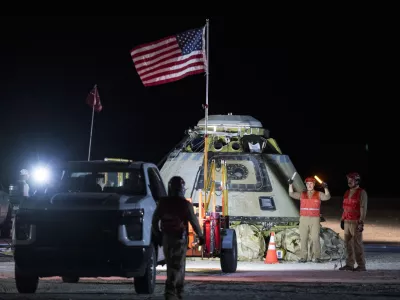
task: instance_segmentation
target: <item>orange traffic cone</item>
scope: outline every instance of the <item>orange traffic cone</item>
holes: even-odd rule
[[[276,251],[275,242],[275,236],[274,232],[271,232],[271,234],[267,252],[264,263],[267,264],[279,264],[278,259]]]

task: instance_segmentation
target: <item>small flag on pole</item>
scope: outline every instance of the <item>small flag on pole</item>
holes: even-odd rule
[[[86,102],[90,107],[94,108],[94,111],[99,112],[103,109],[100,99],[100,97],[98,91],[97,86],[96,84],[89,94],[86,100]]]
[[[142,82],[145,87],[159,85],[176,81],[188,76],[205,72],[206,68],[205,39],[205,27],[193,29],[149,43],[140,45],[136,47],[131,51],[131,55],[133,62]]]

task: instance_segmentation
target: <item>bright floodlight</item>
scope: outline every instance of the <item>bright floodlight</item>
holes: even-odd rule
[[[48,181],[50,176],[49,171],[48,169],[41,167],[34,170],[33,175],[34,180],[40,183],[44,183]]]

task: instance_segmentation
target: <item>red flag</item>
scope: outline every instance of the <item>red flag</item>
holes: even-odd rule
[[[86,103],[91,107],[97,112],[100,112],[102,109],[103,108],[101,103],[100,101],[100,97],[97,89],[97,85],[96,84],[89,94],[87,98]]]
[[[131,51],[131,55],[133,62],[142,82],[145,87],[163,84],[179,80],[187,76],[205,72],[206,68],[205,45],[205,27],[193,29],[173,36],[167,37],[157,41],[137,46]]]

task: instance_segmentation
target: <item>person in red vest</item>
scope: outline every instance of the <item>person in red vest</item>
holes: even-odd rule
[[[331,197],[327,184],[323,181],[322,186],[324,189],[324,193],[314,190],[316,180],[312,177],[307,177],[305,183],[308,191],[298,192],[294,192],[293,187],[293,180],[289,179],[289,196],[300,201],[300,223],[299,223],[301,255],[299,262],[303,263],[307,262],[309,256],[312,260],[312,261],[320,263],[321,262],[320,229],[320,211],[321,201],[328,201]],[[309,234],[311,235],[312,249],[312,253],[308,254],[308,246]]]
[[[347,179],[349,188],[344,194],[342,220],[341,225],[344,230],[344,238],[347,254],[346,265],[338,270],[361,271],[366,271],[366,263],[364,254],[362,234],[364,227],[365,218],[366,218],[368,196],[365,190],[359,187],[361,176],[357,173],[351,173],[347,175]],[[356,261],[357,263],[357,268],[353,268]]]

